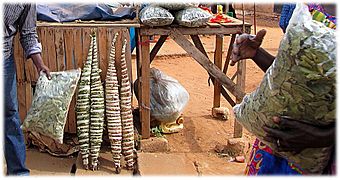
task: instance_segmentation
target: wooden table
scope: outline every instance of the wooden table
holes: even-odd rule
[[[150,27],[141,25],[137,30],[137,47],[136,51],[137,65],[138,91],[138,98],[141,124],[142,128],[141,130],[142,138],[146,139],[150,137],[150,64],[165,41],[169,37],[171,38],[180,46],[208,72],[214,84],[214,94],[213,107],[220,107],[220,100],[221,94],[233,106],[237,103],[241,102],[244,95],[245,85],[245,75],[246,63],[243,61],[238,62],[237,67],[237,71],[231,78],[227,77],[226,73],[228,69],[229,60],[231,55],[232,44],[234,43],[236,35],[243,32],[250,33],[251,28],[251,24],[247,23],[243,23],[239,20],[233,18],[233,23],[217,24],[210,24],[204,27],[194,28],[190,28],[178,26],[162,27]],[[200,40],[199,35],[215,35],[216,39],[216,43],[214,57],[214,63],[211,62]],[[222,61],[223,39],[225,35],[232,35],[227,53],[226,60],[222,70]],[[234,137],[242,137],[242,126],[235,121],[234,132]],[[149,38],[154,35],[161,35],[158,41],[150,53],[150,44]],[[194,43],[193,45],[185,36],[189,34]],[[227,91],[227,90],[236,98],[236,102],[231,98]],[[232,81],[237,77],[236,84]]]

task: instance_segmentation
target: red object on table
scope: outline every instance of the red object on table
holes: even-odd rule
[[[211,23],[229,23],[233,21],[229,19],[228,20],[227,16],[226,16],[222,14],[216,14],[215,17],[212,18],[208,21]]]

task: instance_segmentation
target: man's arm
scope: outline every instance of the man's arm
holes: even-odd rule
[[[22,14],[28,15],[20,17],[19,22],[20,41],[24,51],[26,59],[31,58],[36,67],[38,72],[43,71],[47,75],[50,80],[51,77],[49,68],[43,63],[41,55],[41,45],[38,41],[38,38],[36,28],[36,5],[34,4],[29,4],[25,5],[25,9],[23,10],[28,12]]]

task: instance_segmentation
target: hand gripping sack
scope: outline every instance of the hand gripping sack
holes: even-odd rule
[[[294,119],[303,121],[310,124],[320,126],[329,125],[335,122],[335,115],[336,59],[336,38],[334,30],[326,27],[324,24],[313,20],[307,6],[302,4],[298,4],[295,9],[286,32],[280,44],[278,54],[272,65],[266,72],[260,85],[255,91],[250,94],[245,96],[242,102],[234,107],[235,118],[249,131],[255,135],[266,144],[272,148],[276,147],[271,142],[267,142],[262,138],[266,135],[262,127],[265,125],[277,128],[279,127],[271,121],[273,116],[288,116]],[[330,156],[332,146],[324,148],[308,148],[297,154],[289,152],[276,152],[280,155],[301,168],[307,173],[321,173],[327,164]]]
[[[151,116],[159,121],[164,122],[171,122],[175,121],[180,116],[183,111],[189,100],[189,95],[185,88],[175,79],[167,75],[161,71],[155,68],[151,68],[150,75],[150,100]]]
[[[35,92],[33,97],[32,104],[23,123],[21,127],[24,131],[31,131],[36,132],[49,137],[53,139],[62,144],[63,142],[64,127],[67,119],[68,110],[79,79],[81,71],[79,69],[75,70],[56,72],[51,72],[51,80],[48,80],[46,75],[41,72],[37,83]]]

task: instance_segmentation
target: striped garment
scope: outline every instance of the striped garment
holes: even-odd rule
[[[31,54],[41,53],[41,44],[38,42],[36,28],[36,5],[30,4],[4,4],[4,16],[3,23],[4,27],[3,42],[3,51],[4,59],[8,59],[13,53],[13,38],[19,30],[20,36],[20,41],[25,53],[25,58],[29,58]]]

